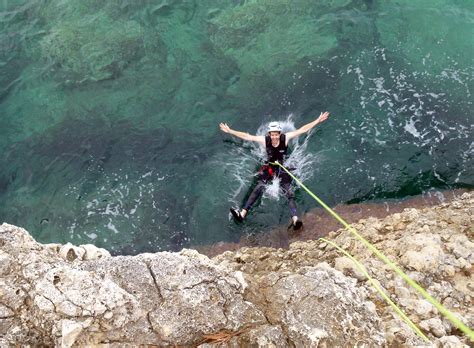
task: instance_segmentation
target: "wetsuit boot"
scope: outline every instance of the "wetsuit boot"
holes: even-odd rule
[[[244,219],[241,214],[239,209],[235,208],[230,208],[230,211],[234,219],[238,222],[243,222],[243,218]]]

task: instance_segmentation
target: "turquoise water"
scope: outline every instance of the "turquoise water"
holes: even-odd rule
[[[235,240],[248,233],[260,233],[289,220],[285,199],[270,189],[242,227],[229,220],[228,207],[242,204],[262,156],[261,149],[219,132],[218,123],[225,122],[237,130],[259,133],[270,120],[282,120],[288,130],[310,122],[326,109],[332,113],[329,120],[293,144],[292,160],[305,183],[331,205],[411,196],[432,190],[473,186],[473,113],[474,1],[343,0],[311,1],[118,1],[67,0],[3,1],[0,6],[0,110],[2,129],[0,140],[0,220],[25,227],[41,242],[93,243],[119,253],[132,254],[143,251],[174,250],[182,247]],[[296,192],[299,210],[309,211],[315,204],[301,189]]]

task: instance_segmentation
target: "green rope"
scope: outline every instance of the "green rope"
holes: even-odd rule
[[[361,241],[380,259],[388,265],[408,283],[412,287],[434,306],[449,320],[459,329],[467,335],[470,340],[474,342],[474,334],[473,330],[469,328],[451,312],[435,299],[423,288],[413,280],[368,241],[364,238],[351,226],[314,194],[289,171],[282,165],[278,162],[271,163],[271,164],[280,166],[286,172],[312,197],[345,227]]]
[[[345,250],[339,246],[335,243],[324,238],[318,239],[321,240],[332,245],[349,258],[355,263],[357,267],[364,275],[375,288],[377,291],[385,300],[416,333],[427,342],[430,343],[429,339],[424,335],[421,331],[406,315],[387,295],[383,290],[368,273],[364,266],[354,257]]]

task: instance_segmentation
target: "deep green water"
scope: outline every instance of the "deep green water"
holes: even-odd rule
[[[242,203],[262,155],[257,148],[220,133],[218,124],[225,121],[234,129],[256,133],[272,120],[282,120],[289,129],[311,121],[327,109],[332,117],[309,136],[298,139],[292,159],[305,183],[330,204],[405,197],[453,187],[474,187],[473,100],[474,0],[440,0],[214,1],[66,0],[8,1],[0,2],[0,154],[0,220],[27,228],[41,242],[93,243],[121,253],[175,249],[185,246],[236,240],[245,233],[260,233],[289,220],[285,198],[265,197],[243,226],[237,226],[228,218],[228,207]],[[312,209],[316,204],[302,190],[296,192],[300,211]]]

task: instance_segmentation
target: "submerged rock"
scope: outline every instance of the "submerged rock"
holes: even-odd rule
[[[344,33],[347,21],[333,19],[337,17],[342,18],[338,13],[349,7],[359,10],[363,7],[346,0],[320,1],[303,1],[296,3],[284,0],[248,2],[224,10],[209,20],[209,36],[214,48],[235,63],[239,70],[239,76],[226,91],[230,96],[240,98],[250,104],[260,105],[278,98],[261,98],[270,92],[276,95],[288,92],[289,87],[312,70],[313,65],[330,58],[342,42],[350,42]],[[325,84],[326,79],[320,76],[320,83]],[[367,31],[371,29],[364,26]]]
[[[0,228],[0,345],[52,345],[66,347],[105,344],[114,346],[126,344],[143,345],[217,346],[225,342],[234,347],[251,345],[264,347],[365,345],[370,346],[424,344],[378,295],[362,274],[330,245],[316,241],[293,243],[288,250],[267,248],[244,248],[235,252],[227,252],[211,259],[192,250],[112,257],[105,251],[94,247],[37,243],[25,229],[3,223]],[[472,310],[473,286],[472,277],[473,249],[472,238],[474,194],[467,193],[454,202],[423,210],[408,210],[381,220],[372,218],[360,221],[355,227],[426,289],[471,328],[474,322]],[[348,231],[341,230],[331,233],[332,240],[360,260],[380,285],[430,339],[432,345],[450,347],[468,345],[467,339],[431,305],[362,247]]]

